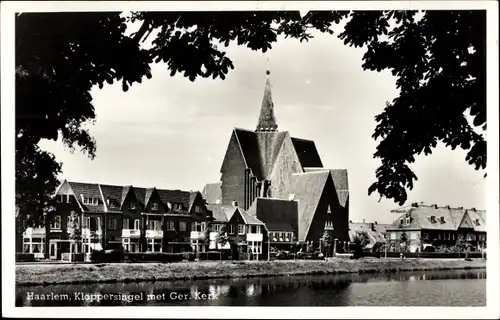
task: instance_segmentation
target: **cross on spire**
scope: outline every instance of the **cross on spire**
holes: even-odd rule
[[[274,113],[274,104],[272,100],[271,88],[270,77],[269,62],[269,58],[267,59],[268,65],[266,72],[266,81],[263,100],[262,102],[261,109],[257,127],[255,132],[276,132],[278,127],[276,121]]]

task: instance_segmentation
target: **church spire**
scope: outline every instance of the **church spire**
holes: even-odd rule
[[[266,72],[267,78],[266,76],[266,81],[264,95],[262,103],[261,110],[256,131],[257,132],[276,132],[278,127],[276,121],[274,113],[274,105],[272,99],[270,77],[269,79],[270,72],[268,69]]]

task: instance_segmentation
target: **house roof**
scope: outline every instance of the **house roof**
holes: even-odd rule
[[[349,222],[349,232],[350,240],[353,241],[353,237],[359,232],[366,232],[370,239],[370,243],[372,246],[376,243],[385,243],[385,239],[384,234],[389,224],[362,223],[353,222]]]
[[[474,229],[476,231],[481,232],[485,232],[487,231],[486,224],[486,210],[468,209],[467,212],[473,223]]]
[[[317,207],[325,186],[327,180],[330,175],[329,171],[318,171],[306,173],[292,174],[291,183],[294,196],[294,200],[298,200],[298,241],[305,241]]]
[[[222,199],[222,190],[221,185],[222,187],[222,182],[217,182],[219,183],[212,183],[208,184],[203,188],[202,195],[206,202],[206,203],[211,204],[211,203],[216,204],[217,200],[221,201]]]
[[[190,191],[172,190],[157,189],[159,195],[162,202],[166,204],[168,202],[182,205],[184,210],[189,210],[190,204]]]
[[[99,184],[85,183],[73,182],[67,181],[74,194],[77,201],[84,211],[97,212],[104,212],[105,210],[102,197],[99,188]],[[81,196],[85,197],[96,198],[99,200],[97,205],[88,204],[84,204],[81,198]]]
[[[239,211],[241,216],[247,225],[265,225],[264,223],[255,216],[252,215],[248,213],[244,210],[240,208],[237,208],[237,211]]]
[[[273,231],[297,232],[298,227],[297,223],[298,209],[298,201],[293,201],[276,199],[266,198],[257,198],[247,211],[248,214],[256,217],[261,221],[266,224],[267,229]]]
[[[106,201],[109,199],[116,202],[118,206],[119,207],[114,207],[111,205],[107,206],[108,212],[121,212],[120,207],[121,209],[121,204],[122,194],[124,187],[113,185],[104,185],[100,184],[99,186],[102,192],[103,200]]]
[[[84,183],[67,181],[68,184],[75,196],[80,206],[84,211],[101,212],[105,212],[104,202],[109,198],[115,200],[119,203],[120,207],[123,206],[125,200],[128,193],[133,190],[136,198],[144,205],[147,204],[155,189],[157,191],[161,201],[165,203],[169,202],[183,205],[183,210],[188,210],[194,202],[199,192],[195,191],[170,190],[164,189],[148,188],[134,187],[129,185],[127,186],[107,185],[94,183]],[[84,205],[80,195],[87,197],[98,198],[98,205],[92,205],[86,204]],[[119,208],[108,208],[108,212],[121,212]]]
[[[428,205],[421,203],[402,207],[391,212],[396,213],[400,213],[399,217],[386,229],[399,229],[400,221],[401,219],[405,219],[408,214],[410,217],[410,224],[403,228],[420,229],[447,230],[457,230],[465,216],[466,212],[471,211],[461,208],[455,208],[447,206]],[[432,221],[432,217],[434,217],[434,222]],[[482,227],[477,226],[479,230]]]

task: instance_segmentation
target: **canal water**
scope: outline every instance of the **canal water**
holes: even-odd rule
[[[418,272],[409,272],[389,274],[357,274],[306,276],[294,276],[263,278],[157,282],[71,285],[32,286],[20,286],[16,288],[16,306],[144,306],[148,305],[161,306],[486,306],[486,269],[473,270]]]

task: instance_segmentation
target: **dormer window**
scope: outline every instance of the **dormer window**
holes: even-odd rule
[[[436,217],[435,216],[431,216],[430,219],[431,223],[436,223]]]
[[[475,219],[475,223],[478,227],[480,224],[479,219]]]
[[[135,210],[136,208],[136,203],[135,202],[131,202],[130,205],[130,210]]]
[[[83,204],[92,205],[98,205],[98,198],[96,197],[86,197],[82,195],[82,200]]]
[[[411,218],[410,217],[406,217],[405,224],[406,225],[410,225],[411,222]]]
[[[441,224],[444,224],[445,223],[445,219],[444,216],[441,216],[440,219]]]
[[[151,207],[153,211],[157,211],[158,209],[158,203],[157,202],[153,202]]]

